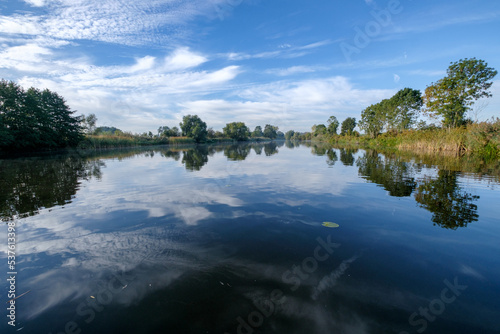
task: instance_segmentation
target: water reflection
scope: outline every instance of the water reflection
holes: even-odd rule
[[[76,155],[69,155],[55,158],[43,159],[32,159],[0,160],[0,216],[1,220],[6,221],[15,218],[21,218],[38,214],[41,209],[64,205],[71,202],[77,191],[82,180],[88,180],[92,178],[100,179],[102,175],[102,169],[106,165],[100,159],[88,160]]]
[[[454,230],[460,227],[465,227],[470,223],[474,221],[478,221],[479,216],[477,212],[478,208],[474,202],[478,200],[479,196],[471,194],[461,189],[457,180],[457,172],[445,170],[439,170],[437,179],[426,178],[420,181],[414,197],[420,206],[433,213],[432,220],[434,224],[445,228]]]
[[[256,155],[272,156],[278,153],[278,147],[285,145],[290,149],[302,145],[310,148],[313,155],[327,156],[326,163],[332,168],[339,159],[343,165],[349,167],[356,164],[359,175],[369,181],[382,186],[392,197],[409,197],[415,192],[414,197],[418,205],[432,213],[432,222],[436,225],[451,229],[465,227],[470,223],[478,220],[478,208],[475,203],[480,198],[461,189],[458,174],[457,158],[446,160],[440,157],[437,177],[420,175],[424,167],[435,166],[429,158],[418,163],[414,162],[412,158],[388,153],[383,155],[374,150],[366,150],[356,158],[359,150],[351,148],[342,148],[336,149],[322,143],[300,143],[288,141],[286,142],[252,143],[225,145],[202,145],[190,147],[171,147],[145,151],[136,150],[93,153],[86,156],[71,155],[48,159],[39,158],[8,160],[1,160],[0,179],[2,191],[0,195],[0,210],[2,220],[35,215],[42,209],[69,203],[79,188],[80,182],[93,178],[100,179],[102,175],[102,169],[105,165],[101,158],[114,158],[121,160],[140,154],[153,158],[156,152],[165,158],[181,161],[187,171],[200,171],[209,161],[209,157],[220,151],[231,161],[243,161],[248,158],[253,149]],[[485,164],[471,162],[466,159],[465,169]],[[456,171],[448,170],[451,164]],[[484,174],[473,174],[477,177]]]
[[[390,196],[401,197],[410,196],[416,187],[415,177],[414,179],[415,171],[412,163],[404,162],[397,158],[391,158],[389,155],[384,157],[374,150],[368,150],[357,161],[358,171],[361,176],[370,181],[383,186],[385,190],[389,191]]]
[[[245,160],[250,153],[251,151],[251,146],[247,144],[235,144],[233,145],[228,145],[224,150],[224,155],[231,161],[238,161]]]
[[[346,166],[353,166],[355,161],[354,154],[355,154],[359,151],[357,149],[347,148],[340,148],[340,161]]]
[[[182,152],[183,153],[182,158],[182,162],[185,166],[187,170],[194,171],[198,171],[208,162],[208,158],[209,152],[207,146],[198,146],[200,147],[192,148],[188,149]]]
[[[428,211],[432,213],[432,223],[455,230],[479,219],[478,207],[479,197],[464,188],[463,173],[449,169],[449,165],[418,162],[418,158],[309,143],[306,148],[280,149],[284,143],[242,144],[153,148],[145,151],[107,152],[86,156],[67,156],[48,159],[2,160],[0,174],[3,189],[10,189],[2,200],[2,217],[27,212],[20,226],[19,258],[23,261],[22,285],[34,290],[20,300],[20,319],[29,319],[23,333],[64,332],[66,321],[74,320],[84,332],[129,333],[136,332],[151,333],[163,331],[201,333],[238,333],[239,317],[246,321],[278,288],[286,298],[286,302],[275,305],[274,313],[248,332],[308,333],[396,333],[413,330],[407,318],[441,291],[444,278],[452,280],[460,267],[459,283],[472,286],[476,278],[492,280],[499,275],[496,262],[498,231],[493,229],[491,241],[481,228],[488,225],[488,210],[474,227],[453,233],[432,226]],[[464,293],[441,319],[429,325],[429,333],[481,332],[483,318],[463,324],[458,321],[463,314],[484,314],[487,321],[496,300],[489,291],[500,291],[496,286],[476,284],[474,294]],[[97,302],[100,310],[88,324],[90,304]],[[104,304],[105,287],[114,284],[110,303]],[[330,220],[340,223],[340,228],[326,228],[321,223]],[[66,205],[64,210],[39,210],[49,205]],[[21,192],[22,201],[15,202]]]

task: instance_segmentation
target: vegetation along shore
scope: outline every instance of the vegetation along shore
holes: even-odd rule
[[[97,118],[94,114],[75,116],[63,97],[47,89],[43,90],[32,87],[26,90],[13,81],[0,80],[0,150],[4,153],[63,149],[62,148],[97,149],[154,145],[272,140],[276,139],[321,141],[334,145],[346,145],[369,148],[373,147],[460,155],[472,154],[491,159],[500,158],[500,118],[479,122],[471,119],[472,106],[478,99],[491,97],[489,90],[497,71],[487,65],[486,61],[470,58],[451,63],[445,77],[428,86],[422,94],[419,90],[408,88],[402,89],[389,99],[385,99],[362,110],[359,122],[355,117],[348,117],[341,124],[333,114],[325,124],[313,125],[310,132],[299,132],[289,129],[285,134],[275,125],[256,126],[253,131],[242,122],[230,122],[219,132],[210,127],[197,115],[185,115],[178,126],[159,126],[156,133],[151,132],[136,134],[111,127],[96,127]],[[429,122],[423,121],[424,115]]]

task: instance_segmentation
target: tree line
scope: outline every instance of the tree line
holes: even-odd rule
[[[475,101],[481,98],[488,98],[493,95],[487,90],[493,85],[492,79],[496,76],[497,71],[487,65],[486,61],[473,58],[469,59],[465,58],[452,63],[448,67],[446,76],[426,88],[423,95],[419,90],[405,88],[399,91],[392,97],[375,104],[371,105],[362,111],[359,126],[368,136],[375,138],[384,131],[391,132],[400,132],[417,125],[417,128],[424,129],[428,127],[424,121],[416,122],[421,113],[430,117],[441,121],[441,126],[447,128],[454,128],[463,126],[474,122],[467,115]]]
[[[74,111],[69,108],[64,98],[48,89],[42,90],[32,87],[26,90],[11,81],[0,80],[0,150],[18,150],[49,149],[76,146],[86,135],[99,134],[139,136],[143,138],[166,140],[171,137],[188,137],[197,143],[226,138],[238,141],[244,141],[253,138],[299,140],[312,139],[319,136],[336,136],[339,127],[341,136],[359,136],[356,126],[363,130],[368,137],[375,138],[383,132],[400,132],[414,127],[427,128],[425,122],[421,121],[417,124],[418,118],[422,113],[440,119],[443,127],[458,127],[473,122],[465,116],[476,100],[493,96],[488,90],[492,84],[492,79],[498,72],[489,66],[482,60],[472,58],[459,60],[449,66],[446,76],[427,87],[423,95],[419,90],[408,88],[402,89],[389,99],[385,99],[362,110],[359,124],[355,117],[348,117],[340,124],[335,116],[331,116],[325,124],[314,125],[311,132],[302,133],[290,130],[283,134],[276,125],[266,124],[263,128],[257,125],[253,131],[242,122],[229,122],[221,131],[215,131],[196,115],[185,115],[178,127],[160,126],[156,135],[150,131],[141,135],[126,133],[114,127],[96,127],[97,118],[94,114],[74,116]]]
[[[31,87],[27,91],[12,81],[0,80],[0,149],[7,150],[28,150],[44,148],[50,149],[77,145],[82,138],[81,118],[72,116],[74,112],[69,108],[64,98],[48,89],[42,90]]]

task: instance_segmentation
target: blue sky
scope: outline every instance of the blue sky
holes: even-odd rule
[[[450,62],[473,57],[485,60],[492,67],[500,71],[500,5],[499,1],[363,0],[338,1],[330,0],[98,0],[0,0],[0,77],[17,82],[25,87],[49,88],[61,94],[78,114],[96,113],[99,126],[113,126],[131,132],[156,131],[159,125],[177,126],[183,115],[197,114],[217,131],[229,122],[243,120],[252,130],[256,125],[275,124],[282,130],[308,131],[313,124],[325,123],[331,114],[341,121],[347,117],[360,118],[361,110],[407,87],[422,90],[445,75]],[[483,120],[500,116],[500,77],[496,77],[492,90],[494,98],[479,102],[471,117]]]

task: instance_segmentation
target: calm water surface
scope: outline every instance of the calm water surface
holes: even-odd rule
[[[307,144],[262,144],[149,149],[144,151],[114,151],[84,156],[76,155],[0,160],[1,255],[3,316],[0,325],[1,333],[276,333],[500,333],[500,169],[497,162],[489,164],[466,160],[402,156],[359,150],[337,149]],[[16,327],[8,326],[7,223],[16,223],[16,294],[31,291],[16,300]]]

